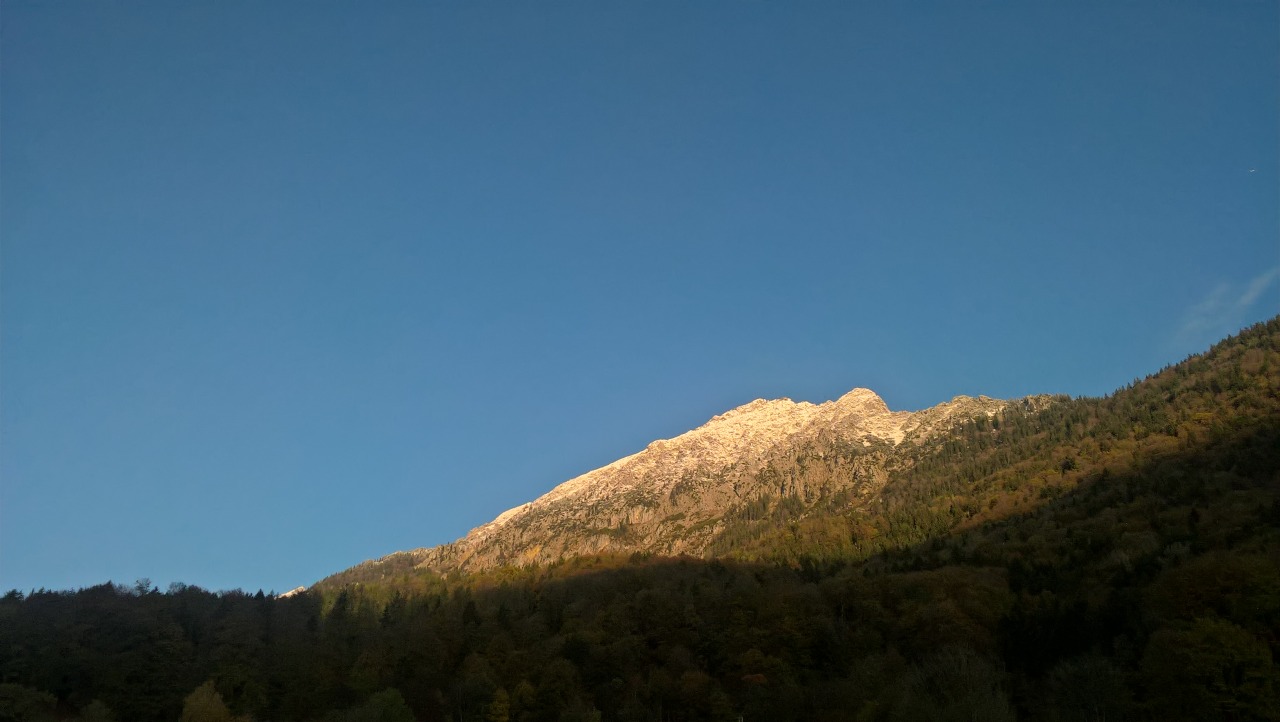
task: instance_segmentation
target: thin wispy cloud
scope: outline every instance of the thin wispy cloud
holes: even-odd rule
[[[1270,287],[1280,281],[1280,265],[1267,270],[1243,284],[1222,283],[1186,312],[1175,338],[1178,344],[1200,343],[1208,339],[1215,339],[1238,331],[1247,321],[1249,313]]]

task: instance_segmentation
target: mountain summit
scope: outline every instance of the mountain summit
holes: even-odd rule
[[[406,563],[439,571],[479,570],[506,565],[544,564],[575,556],[603,553],[708,554],[726,546],[738,526],[772,506],[788,504],[798,513],[819,503],[874,495],[886,478],[885,465],[898,446],[917,444],[961,421],[996,414],[1010,402],[984,397],[962,397],[919,412],[892,411],[873,390],[858,387],[835,400],[817,404],[782,399],[758,399],[716,416],[699,427],[675,437],[650,443],[644,450],[560,484],[541,497],[507,511],[449,545],[398,553],[369,564]]]

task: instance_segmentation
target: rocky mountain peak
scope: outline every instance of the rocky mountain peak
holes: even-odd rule
[[[536,500],[512,508],[452,544],[406,553],[423,565],[439,569],[479,569],[508,564],[546,563],[569,556],[609,551],[645,551],[663,554],[704,553],[727,526],[726,518],[745,505],[783,496],[817,499],[844,489],[863,495],[874,493],[884,478],[883,463],[896,445],[928,438],[965,417],[996,413],[1006,403],[996,399],[961,397],[920,412],[892,411],[873,390],[857,387],[836,399],[817,404],[785,398],[754,400],[715,416],[697,428],[671,438],[654,441],[641,451],[564,482]],[[826,469],[818,474],[804,469],[815,460]]]
[[[889,408],[880,396],[870,389],[858,387],[851,390],[835,401],[836,405],[851,406],[857,405],[867,409],[879,412],[888,412]]]

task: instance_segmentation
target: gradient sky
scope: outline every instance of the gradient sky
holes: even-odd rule
[[[1273,2],[536,2],[4,2],[0,11],[0,589],[73,588],[113,580],[283,591],[391,551],[443,543],[562,482],[758,397],[827,401],[858,385],[876,389],[894,409],[921,409],[958,395],[1105,394],[1280,310],[1280,4]]]

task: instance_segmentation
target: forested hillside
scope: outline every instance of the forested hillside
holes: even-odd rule
[[[707,558],[583,557],[554,565],[442,576],[417,568],[412,557],[348,571],[288,599],[176,586],[164,594],[145,583],[62,592],[10,593],[0,601],[0,721],[53,719],[326,721],[419,720],[1271,720],[1280,719],[1280,328],[1278,317],[1102,399],[1041,399],[968,420],[934,442],[893,457],[876,495],[803,496],[811,479],[849,468],[855,450],[816,444],[776,467],[779,492],[738,509]]]

